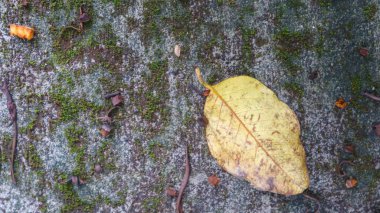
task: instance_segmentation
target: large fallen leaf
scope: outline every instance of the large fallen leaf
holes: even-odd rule
[[[198,67],[195,72],[201,84],[210,90],[204,109],[204,114],[209,122],[206,128],[206,135],[210,152],[217,160],[219,164],[228,172],[236,176],[248,180],[256,189],[287,195],[293,195],[301,193],[310,185],[306,165],[304,149],[300,141],[300,126],[296,115],[286,104],[279,100],[273,92],[256,79],[246,76],[241,76],[230,78],[212,86],[207,84],[202,78]]]

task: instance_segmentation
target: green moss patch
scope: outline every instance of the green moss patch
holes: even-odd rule
[[[308,31],[299,32],[297,31],[291,31],[286,28],[284,28],[275,34],[274,38],[276,42],[276,56],[291,75],[296,75],[301,68],[297,63],[297,62],[302,51],[310,49],[312,47],[313,39],[312,34]]]
[[[378,11],[378,7],[376,3],[373,3],[363,8],[363,13],[366,19],[370,21],[374,20],[375,17]]]

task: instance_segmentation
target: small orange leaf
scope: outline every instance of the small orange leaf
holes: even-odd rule
[[[10,24],[10,32],[11,36],[16,36],[22,39],[26,39],[29,40],[33,39],[35,30],[32,28],[25,26],[18,25],[14,24]]]
[[[345,102],[345,100],[341,97],[335,102],[335,106],[341,109],[343,109],[347,107],[348,103],[349,102]]]
[[[358,181],[357,180],[357,179],[350,177],[350,178],[346,180],[346,188],[352,188],[356,186],[357,186]]]
[[[215,175],[211,175],[213,176],[208,177],[208,181],[211,185],[215,187],[216,186],[220,183],[220,179]]]

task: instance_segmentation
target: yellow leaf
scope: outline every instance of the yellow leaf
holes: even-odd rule
[[[217,160],[220,166],[231,174],[249,181],[256,189],[287,195],[293,195],[301,193],[309,187],[309,177],[307,171],[304,149],[300,141],[300,127],[299,122],[295,114],[286,104],[279,100],[273,92],[256,79],[246,76],[233,77],[212,86],[208,84],[202,78],[198,67],[195,72],[201,84],[211,91],[206,100],[204,113],[208,121],[206,129],[206,135],[210,152]]]
[[[35,30],[32,28],[25,26],[18,25],[14,24],[10,24],[10,33],[12,36],[16,36],[22,39],[24,39],[31,40],[34,36]]]

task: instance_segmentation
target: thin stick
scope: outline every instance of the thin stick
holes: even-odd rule
[[[2,87],[3,88],[1,88],[7,99],[7,106],[11,120],[13,124],[13,137],[12,148],[12,152],[10,160],[11,165],[10,168],[11,175],[12,181],[15,185],[16,184],[16,180],[14,174],[14,159],[16,154],[17,144],[18,133],[17,114],[17,109],[12,97],[9,91],[8,84],[8,80],[4,80]]]
[[[344,164],[348,164],[353,166],[355,164],[351,161],[347,160],[344,160],[340,162],[337,167],[337,172],[340,174],[338,175],[345,176],[346,174],[342,168],[342,167]]]
[[[69,25],[71,26],[67,26],[63,28],[66,29],[70,28],[75,30],[79,32],[79,33],[82,32],[80,28],[76,28],[76,27]]]
[[[366,92],[364,92],[363,95],[371,99],[376,101],[380,101],[380,97],[370,94]]]
[[[80,27],[79,28],[82,32],[83,30],[83,24],[81,21],[79,24]],[[83,10],[81,5],[79,9],[80,9],[80,17],[83,13]]]
[[[122,92],[118,91],[116,92],[115,92],[104,95],[104,98],[107,99],[115,96],[120,94]]]
[[[320,207],[320,203],[319,199],[318,199],[315,197],[309,194],[308,195],[305,191],[305,193],[303,193],[303,196],[311,200],[315,201],[317,205],[317,210],[316,208],[315,213],[319,212]]]
[[[185,174],[182,180],[181,185],[179,191],[178,197],[176,203],[176,213],[183,213],[182,204],[182,197],[190,176],[190,162],[189,158],[188,147],[186,147],[186,159]]]

